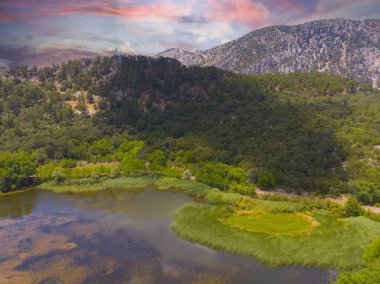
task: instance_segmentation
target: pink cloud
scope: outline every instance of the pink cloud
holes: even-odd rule
[[[268,6],[274,9],[279,10],[282,12],[291,12],[301,14],[305,14],[310,13],[315,10],[315,7],[317,0],[311,0],[307,1],[301,0],[265,0],[268,5]]]
[[[159,19],[174,20],[190,14],[192,8],[190,6],[182,5],[177,5],[172,2],[157,3],[142,5],[140,4],[116,5],[111,1],[99,1],[95,0],[89,1],[55,1],[35,3],[39,1],[30,1],[24,0],[13,3],[14,1],[5,0],[0,3],[0,22],[11,22],[44,16],[55,15],[82,14],[90,14],[104,16],[115,16],[129,18],[142,18]]]
[[[261,25],[260,22],[266,20],[270,14],[268,8],[261,3],[257,1],[245,0],[207,0],[211,8],[210,18],[220,20],[225,20],[236,23],[246,25],[252,27],[257,27],[257,25]]]

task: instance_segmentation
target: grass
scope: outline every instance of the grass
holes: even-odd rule
[[[90,178],[86,178],[65,180],[64,182],[60,183],[52,182],[54,181],[47,182],[36,187],[37,189],[48,190],[58,193],[69,192],[75,193],[90,192],[113,189],[142,189],[154,183],[155,179],[146,177],[133,178],[127,177],[123,177],[119,178],[113,179],[102,178],[97,180]]]
[[[275,235],[283,235],[287,236],[304,235],[310,234],[320,223],[316,221],[310,216],[301,214],[277,213],[276,214],[270,213],[257,212],[254,213],[242,211],[220,220],[223,223],[229,225],[238,229],[256,233],[261,233]]]
[[[207,185],[200,183],[187,180],[180,179],[174,178],[162,178],[160,179],[155,181],[155,185],[157,186],[159,190],[171,190],[182,191],[192,196],[199,198],[205,198],[207,194],[215,190],[215,191],[219,191],[218,189],[214,189],[211,187]]]
[[[326,267],[340,269],[352,269],[362,264],[361,257],[365,247],[380,234],[380,226],[376,222],[362,217],[340,220],[320,213],[315,216],[320,225],[309,236],[301,235],[294,236],[276,235],[279,229],[274,226],[266,226],[265,232],[254,232],[239,229],[222,221],[234,215],[235,211],[229,206],[220,206],[190,203],[177,210],[175,216],[175,222],[172,226],[179,236],[192,242],[196,242],[213,248],[227,251],[233,253],[253,257],[259,261],[273,267],[285,265],[296,265]],[[290,222],[285,222],[287,230],[291,228]],[[249,228],[259,226],[245,224]]]
[[[216,188],[200,183],[192,181],[174,178],[161,178],[156,181],[155,184],[160,190],[176,190],[184,192],[194,197],[201,198],[208,202],[212,204],[225,204],[236,205],[244,200],[251,200],[247,197],[238,193],[229,193],[223,192]]]

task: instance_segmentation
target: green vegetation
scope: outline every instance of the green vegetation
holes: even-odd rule
[[[311,231],[310,223],[305,222],[302,227],[300,221],[296,226],[287,221],[279,228],[268,223],[267,217],[256,219],[256,223],[247,224],[241,219],[234,217],[235,210],[228,206],[205,205],[192,203],[184,206],[176,212],[173,228],[181,237],[190,241],[200,243],[215,248],[242,255],[254,257],[265,264],[273,266],[288,265],[317,266],[341,269],[350,269],[361,265],[361,255],[364,249],[380,232],[380,227],[377,222],[360,217],[339,220],[322,212],[317,212],[313,216],[319,224]],[[286,219],[294,221],[295,217],[281,213],[268,216],[273,221]],[[243,225],[243,229],[237,228]]]
[[[252,200],[247,197],[238,193],[229,193],[223,192],[216,188],[213,188],[207,185],[200,183],[186,180],[182,180],[174,178],[164,178],[156,181],[155,185],[162,190],[167,190],[169,189],[182,191],[192,196],[203,199],[212,204],[227,204],[234,205],[245,200]]]
[[[363,210],[361,207],[361,205],[358,200],[354,197],[350,197],[347,201],[344,208],[344,215],[347,217],[356,217],[362,215],[363,215]]]
[[[59,183],[52,181],[46,182],[36,188],[58,192],[71,192],[75,193],[117,189],[139,190],[149,186],[154,186],[161,190],[176,190],[184,192],[194,197],[204,199],[208,204],[189,203],[176,211],[173,229],[183,238],[215,248],[238,254],[254,257],[265,264],[273,266],[290,265],[317,266],[337,268],[342,270],[355,269],[362,265],[361,256],[364,250],[380,233],[379,223],[364,217],[348,217],[364,211],[357,211],[359,203],[353,197],[344,207],[334,203],[317,199],[299,197],[287,200],[277,201],[250,198],[242,194],[225,192],[201,183],[182,179],[164,177],[160,178],[151,178],[146,176],[137,178],[122,177],[113,179],[108,177],[95,178],[67,179]]]
[[[32,70],[26,68],[12,69],[4,78],[0,78],[0,192],[6,192],[36,184],[40,189],[75,193],[108,189],[140,189],[150,185],[162,190],[180,190],[196,198],[202,198],[208,204],[188,204],[176,212],[173,228],[182,238],[234,253],[255,257],[260,261],[273,266],[284,265],[322,266],[343,269],[361,269],[341,274],[337,283],[372,283],[379,274],[378,241],[370,246],[361,261],[364,249],[380,234],[379,215],[362,210],[361,203],[375,205],[380,203],[380,93],[365,84],[339,77],[316,73],[268,74],[255,76],[234,74],[213,68],[184,67],[177,60],[130,57],[97,58],[92,60],[73,60],[58,66]],[[263,200],[253,198],[256,184],[262,189],[279,188],[289,191],[310,193],[308,198],[266,195]],[[347,192],[352,196],[344,206],[322,199],[323,194],[336,195]],[[89,112],[89,103],[93,105],[96,114]]]
[[[303,235],[310,233],[318,223],[312,219],[312,217],[306,215],[285,213],[275,213],[277,214],[258,212],[246,212],[242,211],[220,221],[225,224],[235,227],[240,230],[244,230],[249,232],[269,234],[272,235],[284,235],[288,236]]]
[[[375,205],[376,204],[380,204],[380,185],[378,182],[364,181],[356,181],[352,186],[352,190],[356,195],[359,201],[365,204]]]
[[[185,67],[171,59],[153,59],[139,56],[131,57],[98,58],[91,60],[73,60],[58,66],[31,70],[24,68],[11,70],[0,82],[0,151],[13,153],[20,149],[31,155],[37,169],[55,163],[54,179],[74,178],[111,175],[96,168],[91,173],[75,174],[69,171],[74,165],[61,165],[61,161],[117,164],[114,175],[139,176],[148,174],[181,177],[186,170],[202,182],[229,192],[253,194],[253,183],[262,188],[280,187],[290,191],[336,194],[346,192],[355,194],[360,202],[367,204],[379,204],[379,144],[378,116],[380,112],[379,93],[367,85],[339,77],[315,73],[296,73],[285,75],[270,74],[253,76],[233,74],[213,68]],[[50,173],[40,178],[45,169],[37,170],[39,177],[23,183],[35,184],[50,178]],[[90,116],[86,108],[88,100],[96,106],[97,114]],[[70,105],[71,100],[82,104],[80,112]],[[16,188],[8,185],[3,191]]]
[[[360,270],[355,271],[351,272],[344,272],[340,274],[335,284],[374,284],[379,283],[380,275],[380,237],[374,241],[367,247],[363,256],[364,263],[365,263],[364,267]]]
[[[247,180],[246,174],[243,169],[233,167],[222,163],[218,163],[214,164],[210,163],[206,163],[201,167],[197,171],[196,176],[195,174],[196,179],[200,182],[207,183],[214,187],[222,189],[228,189],[231,185],[236,184],[245,184]]]
[[[67,192],[77,193],[84,192],[89,192],[105,190],[118,189],[142,189],[154,183],[155,179],[144,177],[140,178],[120,177],[122,178],[112,179],[103,178],[98,180],[91,178],[87,178],[66,180],[60,183],[52,181],[44,183],[36,187],[37,189],[48,190],[53,191],[58,193]]]
[[[261,212],[258,213],[256,212],[249,213],[245,212],[242,213],[238,212],[238,214],[228,217],[221,222],[230,226],[235,227],[240,230],[256,233],[261,233],[265,234],[290,236],[306,234],[311,232],[313,228],[313,222],[304,216],[286,213],[280,213],[274,214],[268,213],[264,214]]]
[[[20,151],[14,153],[4,152],[0,152],[0,192],[7,192],[19,188],[30,185],[32,177],[36,170],[36,166],[33,160],[32,156],[20,150]]]

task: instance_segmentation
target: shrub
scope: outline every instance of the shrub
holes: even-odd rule
[[[183,174],[182,178],[186,180],[190,180],[191,179],[193,174],[191,170],[190,169],[186,169]]]
[[[283,196],[279,194],[263,194],[262,197],[262,199],[266,200],[275,201],[286,201],[289,199],[285,196]]]
[[[353,187],[355,191],[355,195],[358,199],[361,202],[365,204],[373,205],[379,202],[380,202],[380,183],[365,181],[356,181],[353,186]]]
[[[220,189],[225,190],[229,188],[231,184],[245,184],[247,181],[247,177],[245,171],[240,168],[227,165],[223,163],[206,163],[203,167],[199,168],[196,173],[196,180],[198,181]]]
[[[57,170],[56,169],[52,175],[52,178],[53,176],[55,182],[58,183],[60,183],[64,181],[64,176],[62,172],[63,171]]]
[[[247,186],[239,184],[232,184],[229,189],[229,192],[236,193],[244,194],[245,195],[255,195],[255,187],[252,185]]]
[[[263,189],[267,189],[272,188],[276,185],[276,179],[274,175],[268,171],[264,171],[260,173],[258,177],[258,186]]]
[[[364,212],[362,208],[360,203],[356,197],[350,197],[347,201],[344,208],[345,216],[348,217],[356,217],[362,215]]]
[[[55,163],[48,163],[46,164],[41,166],[37,168],[36,172],[36,176],[39,181],[42,182],[50,180],[53,178],[53,174],[56,168],[57,168],[57,164]]]
[[[0,191],[4,191],[4,192],[16,189],[20,187],[31,185],[33,181],[32,175],[33,176],[36,170],[36,164],[34,161],[33,156],[23,151],[19,151],[14,153],[6,152],[0,152]]]
[[[118,178],[120,175],[120,173],[118,169],[117,168],[113,168],[111,172],[110,177],[113,179]]]

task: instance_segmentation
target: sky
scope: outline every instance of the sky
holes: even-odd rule
[[[0,64],[42,64],[35,58],[42,57],[48,62],[65,58],[91,56],[97,54],[111,54],[116,51],[120,53],[153,55],[168,48],[176,47],[188,50],[206,49],[237,38],[253,30],[273,25],[297,24],[319,19],[338,18],[359,19],[380,18],[380,0],[185,0],[181,1],[167,0],[109,0],[105,1],[95,0],[0,0]]]

